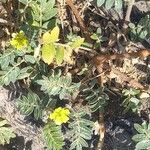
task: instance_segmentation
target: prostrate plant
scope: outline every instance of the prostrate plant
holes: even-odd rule
[[[45,63],[50,64],[55,61],[58,64],[56,65],[61,65],[63,61],[69,63],[72,61],[67,57],[71,57],[72,55],[73,49],[79,48],[83,43],[84,42],[84,38],[79,37],[79,36],[75,39],[71,41],[67,42],[69,43],[64,44],[56,43],[60,40],[59,39],[60,30],[58,26],[56,26],[50,31],[45,32],[42,37],[42,41],[43,43],[41,51],[42,51],[42,58]],[[68,55],[69,54],[71,55]]]
[[[131,36],[131,40],[136,41],[141,41],[147,38],[149,38],[150,34],[150,16],[148,13],[147,15],[141,18],[137,25],[136,25],[132,23],[129,24],[130,30],[131,30],[130,34]]]
[[[0,123],[0,145],[3,144],[1,145],[8,144],[10,143],[10,139],[12,138],[15,138],[16,136],[14,133],[13,129],[10,127],[8,127],[8,124],[6,120],[1,120]]]
[[[27,96],[23,96],[17,100],[17,104],[18,108],[22,114],[29,116],[30,115],[33,113],[35,118],[38,120],[38,119],[42,118],[42,100],[40,100],[39,96],[36,94],[30,91]]]
[[[103,5],[104,5],[107,10],[111,9],[113,6],[114,8],[119,14],[121,12],[123,5],[123,0],[97,0],[97,6],[99,7]]]
[[[125,108],[124,113],[125,111],[125,113],[131,109],[134,113],[135,112],[138,110],[138,105],[139,107],[140,102],[139,98],[137,98],[140,93],[140,90],[136,90],[136,89],[131,88],[129,89],[124,89],[122,92],[125,97],[124,102],[123,100],[122,106],[126,107]]]
[[[71,77],[71,75],[69,74],[65,76],[62,76],[61,71],[60,71],[57,73],[53,72],[51,76],[47,77],[43,76],[43,79],[35,81],[40,85],[41,85],[41,90],[43,91],[50,96],[54,96],[58,95],[61,100],[64,99],[70,99],[72,95],[76,93],[77,92],[78,92],[80,85],[80,83],[73,83]]]
[[[14,49],[11,48],[6,50],[5,52],[4,50],[0,56],[0,65],[1,69],[0,80],[1,85],[9,85],[10,83],[14,83],[18,80],[26,79],[32,74],[33,70],[31,64],[34,64],[36,62],[33,56],[28,54],[31,53],[31,52],[28,46],[28,42],[27,38],[21,30],[20,32],[15,34],[10,42],[11,42],[12,45]]]
[[[134,124],[134,128],[137,130],[138,134],[137,134],[132,137],[132,141],[133,140],[137,143],[136,146],[136,150],[150,150],[150,123],[144,122],[143,121],[142,125],[136,124]]]
[[[64,141],[63,136],[61,130],[61,126],[56,125],[54,122],[48,122],[47,126],[46,124],[45,127],[43,129],[43,137],[46,143],[47,147],[48,150],[61,150],[64,144],[63,139]]]
[[[66,130],[66,138],[71,142],[70,149],[82,150],[83,147],[89,147],[87,141],[91,139],[92,135],[92,128],[94,123],[88,119],[85,118],[88,117],[87,112],[82,108],[80,108],[80,110],[71,109],[71,114],[68,108],[64,108],[58,107],[60,108],[55,109],[53,113],[50,114],[49,118],[51,119],[43,129],[43,136],[47,146],[49,150],[61,150],[64,144],[64,138],[63,134],[61,130],[61,126],[60,125],[64,123],[68,123],[69,130]],[[55,123],[52,122],[52,119],[53,120]],[[69,119],[70,117],[70,121],[68,121]]]
[[[53,24],[54,27],[55,23],[57,11],[57,9],[55,7],[55,0],[18,0],[25,5],[26,5],[25,9],[20,9],[21,12],[25,14],[25,19],[29,25],[35,28],[35,27],[40,31],[40,35],[42,30],[43,29],[49,29],[47,28],[52,27],[51,25]],[[55,20],[54,18],[55,17]]]
[[[102,112],[104,111],[104,108],[107,104],[108,99],[109,101],[109,97],[102,91],[97,83],[98,82],[91,82],[90,84],[90,88],[88,87],[84,89],[83,90],[83,94],[84,98],[88,103],[90,107],[92,112],[94,112],[98,110]]]
[[[72,120],[73,121],[69,123],[69,127],[70,129],[69,134],[71,138],[71,140],[70,138],[71,144],[70,149],[82,150],[83,147],[89,147],[88,143],[86,142],[91,139],[92,135],[92,132],[93,122],[88,119],[87,120],[85,116],[88,114],[82,109],[84,108],[80,108],[80,110],[76,111],[78,110],[73,110],[70,116],[70,117]]]
[[[96,32],[97,33],[95,33],[90,36],[92,40],[93,39],[95,42],[95,46],[94,44],[95,48],[97,48],[101,47],[101,42],[105,41],[107,39],[102,36],[102,32],[101,28],[98,28]]]

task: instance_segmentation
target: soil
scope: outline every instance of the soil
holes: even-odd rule
[[[15,103],[15,99],[13,99],[12,94],[14,94],[17,96],[12,90],[4,88],[5,87],[0,87],[0,117],[6,119],[8,122],[12,127],[17,135],[18,136],[14,139],[12,139],[10,144],[4,146],[4,149],[5,150],[24,150],[22,149],[28,150],[32,149],[33,150],[44,150],[44,144],[41,137],[41,133],[40,128],[33,124],[35,120],[31,119],[26,119],[26,117],[20,114],[16,107]],[[3,149],[0,149],[1,150],[3,150]]]

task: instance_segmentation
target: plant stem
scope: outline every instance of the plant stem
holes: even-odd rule
[[[130,17],[133,5],[134,5],[135,1],[136,0],[129,0],[128,2],[128,6],[125,18],[123,28],[124,32],[126,33],[127,27],[128,29],[128,24],[130,21]]]

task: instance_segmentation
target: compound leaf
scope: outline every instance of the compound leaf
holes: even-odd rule
[[[46,143],[48,149],[51,150],[61,150],[64,144],[63,139],[62,133],[61,130],[61,126],[57,126],[55,123],[51,122],[49,122],[43,129],[43,136]]]
[[[42,108],[40,99],[37,94],[33,93],[34,92],[29,92],[27,96],[23,96],[17,100],[17,104],[18,108],[22,114],[29,116],[30,114],[34,113],[34,117],[38,120],[40,117],[41,119],[42,113]]]

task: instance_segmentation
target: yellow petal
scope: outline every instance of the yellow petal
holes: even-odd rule
[[[69,117],[65,116],[64,115],[61,119],[62,122],[65,123],[69,120]]]
[[[65,109],[64,112],[65,115],[69,115],[70,113],[69,109]]]
[[[62,107],[57,107],[59,108],[55,109],[55,113],[56,111],[57,113],[61,111],[62,109]]]
[[[63,123],[57,120],[55,120],[55,124],[57,125],[61,125]]]
[[[55,114],[53,113],[51,114],[50,114],[49,118],[51,119],[55,119]]]

